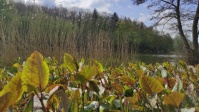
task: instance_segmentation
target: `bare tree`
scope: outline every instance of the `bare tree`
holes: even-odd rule
[[[198,30],[199,10],[199,1],[197,0],[150,0],[150,5],[149,3],[148,8],[153,10],[153,15],[151,19],[154,20],[155,20],[155,25],[160,24],[160,23],[164,25],[170,23],[168,22],[172,22],[173,23],[169,25],[177,30],[178,30],[180,36],[184,43],[186,50],[186,58],[188,63],[191,64],[197,64],[199,61],[198,41],[198,34],[199,34]],[[148,1],[146,0],[132,0],[132,2],[136,5],[142,4]],[[191,34],[193,46],[189,44],[189,41],[186,36],[187,30]]]

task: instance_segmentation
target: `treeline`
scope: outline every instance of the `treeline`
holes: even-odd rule
[[[122,60],[128,59],[128,58],[133,56],[136,53],[167,53],[173,50],[173,41],[169,34],[163,35],[159,33],[159,32],[147,27],[142,22],[134,21],[128,18],[122,18],[118,17],[117,13],[110,14],[105,12],[101,13],[96,10],[91,11],[79,9],[77,8],[69,9],[61,7],[57,8],[49,8],[41,6],[33,5],[25,5],[22,3],[6,3],[5,1],[1,0],[0,9],[1,10],[0,17],[0,53],[1,60],[8,61],[6,62],[12,61],[18,57],[26,58],[29,54],[35,50],[39,50],[43,54],[46,56],[54,56],[58,58],[64,55],[63,53],[67,52],[79,58],[83,57],[99,59],[110,58],[118,58]]]

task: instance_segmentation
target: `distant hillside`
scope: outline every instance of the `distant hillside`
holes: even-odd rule
[[[29,5],[25,5],[21,3],[13,3],[7,4],[3,1],[1,1],[0,8],[1,11],[0,16],[0,58],[5,61],[14,61],[9,59],[15,59],[19,56],[23,58],[28,56],[32,52],[35,50],[39,50],[45,56],[54,56],[58,58],[63,56],[63,53],[67,52],[79,58],[83,57],[100,59],[105,58],[112,58],[127,59],[135,53],[167,53],[173,50],[173,41],[169,34],[163,35],[162,36],[159,32],[145,26],[143,22],[133,21],[128,18],[119,18],[116,12],[112,14],[104,13],[100,13],[96,10],[91,11],[87,11],[80,9],[75,9],[71,10],[62,7],[58,8],[49,8],[41,6]]]

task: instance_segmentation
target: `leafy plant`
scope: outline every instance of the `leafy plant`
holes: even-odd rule
[[[104,68],[102,64],[95,60],[91,60],[89,64],[85,64],[83,58],[79,63],[74,57],[69,54],[65,54],[63,63],[58,62],[55,58],[44,58],[38,51],[34,51],[23,65],[19,63],[12,64],[17,72],[12,72],[14,75],[9,75],[13,69],[1,69],[0,83],[3,88],[0,92],[0,111],[5,112],[8,110],[12,112],[22,111],[25,112],[37,111],[38,109],[45,112],[50,111],[88,112],[93,111],[120,111],[124,112],[141,111],[154,111],[152,112],[161,111],[198,111],[198,107],[199,101],[198,97],[199,93],[198,89],[199,65],[191,66],[182,61],[173,65],[167,62],[160,64],[158,63],[154,65],[147,65],[143,63],[129,63],[129,66],[122,65],[115,68],[109,67]]]

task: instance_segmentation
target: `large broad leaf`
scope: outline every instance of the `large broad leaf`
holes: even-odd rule
[[[23,93],[21,82],[21,72],[19,71],[9,82],[0,93],[0,97],[1,96],[9,92],[12,92],[13,96],[12,94],[12,98],[9,98],[11,104],[14,104],[19,98],[20,100],[20,98]]]
[[[71,96],[72,96],[72,102],[70,104],[68,112],[78,112],[79,110],[79,109],[78,101],[80,94],[79,90],[77,90],[73,92]]]
[[[104,70],[102,64],[96,60],[92,60],[94,66],[95,65],[97,68],[99,73],[103,72]]]
[[[30,88],[31,87],[38,88],[38,89],[41,93],[46,87],[48,83],[49,77],[49,69],[47,63],[43,60],[43,56],[37,51],[35,51],[35,52],[31,54],[31,55],[27,60],[24,66],[21,78],[22,78],[23,89],[24,88],[26,90]]]
[[[149,94],[156,93],[157,93],[161,92],[164,88],[159,81],[149,76],[143,75],[139,78],[141,79],[139,80],[141,88],[147,93]]]
[[[97,67],[95,66],[91,66],[87,65],[87,66],[82,67],[81,71],[77,74],[75,78],[77,78],[75,79],[81,82],[81,83],[85,83],[90,80],[92,79],[92,77],[96,75],[98,71],[97,72]]]
[[[180,104],[181,104],[183,100],[185,95],[183,93],[177,92],[173,92],[164,97],[164,100],[163,100],[166,105],[171,105],[177,108],[178,108]]]
[[[74,73],[76,70],[76,73],[78,69],[78,65],[74,57],[69,54],[65,53],[64,56],[64,66],[68,68],[71,73]]]
[[[11,99],[13,94],[10,92],[7,93],[0,97],[0,112],[6,112],[8,108],[11,104],[9,99]]]
[[[69,103],[70,103],[68,95],[67,95],[63,89],[59,91],[58,94],[59,99],[61,99],[60,103],[59,104],[62,108],[62,110],[67,111],[69,108]]]
[[[128,85],[133,85],[135,83],[135,79],[129,76],[122,75],[119,79],[124,83]]]

